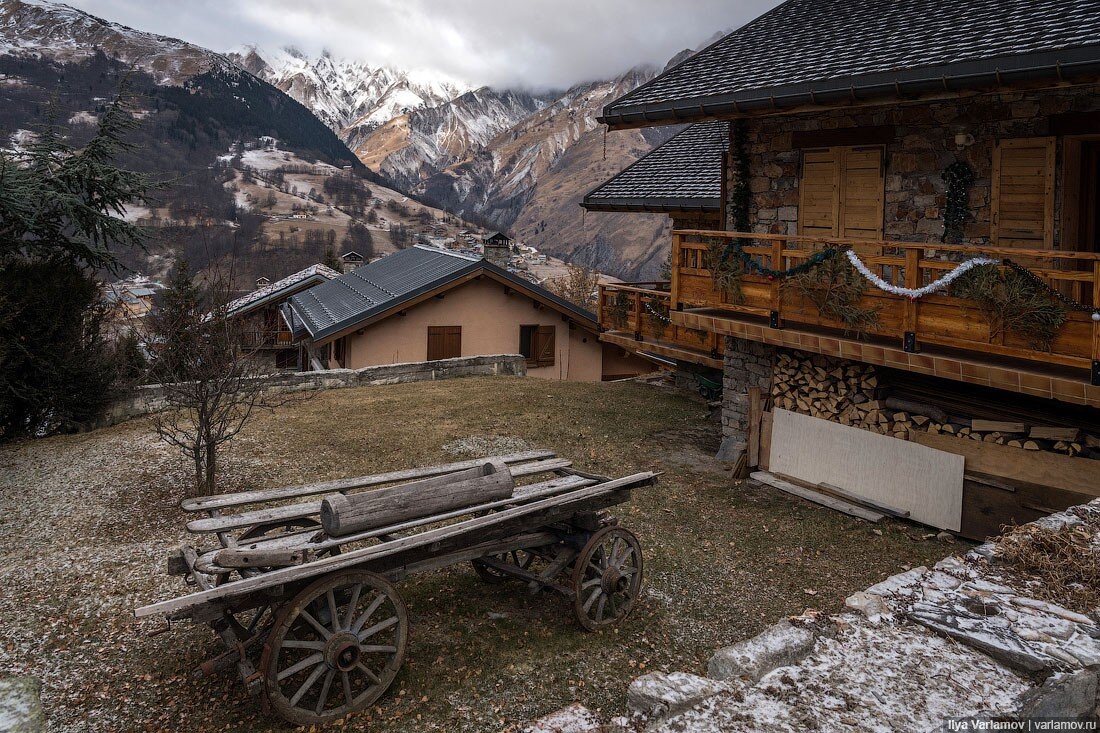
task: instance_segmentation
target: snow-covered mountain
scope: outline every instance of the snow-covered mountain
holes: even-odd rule
[[[62,62],[82,61],[95,55],[97,51],[149,73],[161,85],[181,85],[188,79],[216,68],[220,70],[230,69],[231,65],[223,56],[178,39],[140,31],[104,20],[63,4],[46,0],[0,0],[0,53],[26,57],[47,58]]]
[[[345,136],[371,130],[384,124],[397,116],[421,109],[437,107],[472,89],[471,85],[437,74],[420,71],[410,71],[356,61],[335,58],[326,52],[316,57],[311,57],[295,48],[266,49],[251,45],[230,52],[228,56],[237,64],[275,86],[309,108],[334,131]]]

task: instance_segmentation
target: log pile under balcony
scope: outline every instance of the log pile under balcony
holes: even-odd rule
[[[1032,451],[1049,451],[1069,456],[1100,458],[1100,436],[1089,435],[1076,428],[1031,424],[1016,421],[975,419],[949,414],[940,406],[890,396],[889,385],[883,384],[876,366],[839,360],[797,352],[782,352],[777,356],[772,385],[772,404],[776,407],[907,440],[911,431],[950,435],[965,439],[1010,446]]]

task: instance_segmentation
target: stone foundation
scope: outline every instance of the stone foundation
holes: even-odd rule
[[[722,425],[724,441],[723,452],[727,454],[745,449],[747,439],[748,419],[748,389],[753,386],[760,387],[766,396],[770,384],[776,356],[776,348],[770,345],[734,338],[728,336],[725,341],[723,387]]]

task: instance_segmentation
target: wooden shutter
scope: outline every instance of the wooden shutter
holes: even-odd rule
[[[991,217],[991,240],[995,245],[1034,248],[1053,248],[1055,148],[1055,137],[1000,140],[994,150],[992,176]]]
[[[534,351],[536,359],[536,363],[538,367],[553,366],[555,362],[556,348],[555,338],[556,326],[539,326]]]
[[[884,211],[883,147],[879,146],[861,147],[837,147],[804,151],[803,170],[799,186],[800,199],[798,229],[800,235],[876,240],[882,239]]]
[[[884,203],[883,147],[874,146],[841,149],[842,157],[840,188],[839,236],[843,238],[881,240],[883,233]]]
[[[806,150],[803,155],[803,169],[799,188],[800,200],[798,229],[799,235],[814,236],[837,236],[839,224],[839,149],[835,148],[814,150]]]
[[[461,356],[461,326],[435,326],[428,329],[427,360],[454,358]]]

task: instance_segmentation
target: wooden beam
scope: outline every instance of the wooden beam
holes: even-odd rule
[[[820,148],[840,146],[885,145],[891,143],[895,138],[895,129],[893,125],[867,126],[865,127],[799,131],[792,132],[792,148]]]
[[[757,471],[750,474],[750,478],[760,483],[770,486],[786,493],[861,519],[874,523],[884,518],[883,514],[794,483],[786,478],[764,471]]]

